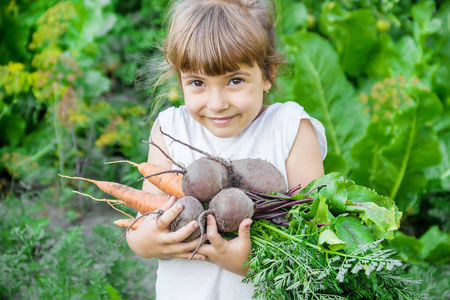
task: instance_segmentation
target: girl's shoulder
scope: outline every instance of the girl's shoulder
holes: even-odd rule
[[[293,124],[291,120],[298,120],[298,122],[305,117],[305,113],[304,109],[301,105],[297,103],[292,101],[282,103],[280,102],[274,103],[268,106],[262,115],[263,122],[265,123],[269,122],[273,122],[278,125],[285,124],[290,124],[296,127],[295,122]],[[298,123],[297,126],[298,129]]]
[[[183,105],[178,107],[173,106],[166,109],[160,112],[158,116],[159,119],[170,119],[178,117],[187,116],[188,112],[185,106]]]
[[[276,103],[272,104],[266,109],[267,113],[266,117],[267,122],[263,122],[267,124],[270,122],[279,129],[278,131],[285,132],[287,139],[292,144],[298,132],[301,121],[306,119],[310,121],[318,139],[321,151],[322,159],[326,158],[327,150],[327,140],[324,126],[320,121],[309,115],[299,103],[291,101],[281,103]],[[289,150],[292,145],[290,143]]]
[[[192,121],[187,110],[184,105],[179,107],[170,107],[160,112],[158,116],[158,120],[162,128],[166,129],[170,132],[172,132],[174,127],[175,128],[181,125],[185,126]]]

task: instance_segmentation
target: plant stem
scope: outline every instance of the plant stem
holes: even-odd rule
[[[315,245],[300,239],[294,236],[288,234],[277,228],[270,225],[264,224],[265,223],[260,223],[260,225],[281,235],[288,238],[289,239],[302,243],[304,243],[308,246],[317,250],[321,250],[320,249],[319,247]]]
[[[270,242],[255,236],[251,236],[252,240],[256,242],[262,248],[265,246],[263,245],[268,245],[272,247],[277,249],[283,253],[288,257],[289,257],[299,265],[307,274],[308,277],[310,274],[309,270],[306,269],[303,264],[299,261],[291,254],[279,247],[278,247]]]

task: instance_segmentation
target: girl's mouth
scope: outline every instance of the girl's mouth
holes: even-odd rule
[[[215,125],[221,126],[226,125],[231,122],[231,120],[235,117],[228,117],[226,118],[209,118],[210,121]]]

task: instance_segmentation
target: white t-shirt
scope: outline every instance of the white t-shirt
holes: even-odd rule
[[[213,155],[232,160],[246,158],[257,158],[264,159],[272,163],[287,179],[285,163],[297,134],[301,119],[309,119],[315,130],[319,142],[322,158],[325,158],[327,151],[327,145],[324,128],[319,121],[309,116],[300,105],[294,102],[272,104],[257,118],[241,132],[237,136],[229,138],[220,138],[215,136],[191,117],[184,106],[177,108],[172,107],[160,113],[158,118],[162,130],[173,137]],[[241,300],[252,299],[254,285],[241,283],[243,277],[223,269],[209,262],[178,259],[160,259],[157,272],[156,293],[158,300]],[[164,136],[170,156],[177,162],[186,166],[203,155],[169,139],[171,138]]]

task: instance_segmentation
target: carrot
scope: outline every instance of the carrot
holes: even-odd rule
[[[136,221],[136,219],[132,218],[130,219],[121,219],[114,221],[114,224],[120,227],[127,228],[129,228],[131,225],[131,229],[136,230],[142,222],[144,219],[142,218]],[[132,223],[135,222],[134,224]]]
[[[122,205],[123,204],[132,208],[136,210],[142,214],[153,211],[157,210],[160,206],[164,204],[169,200],[169,196],[162,196],[158,195],[148,192],[140,190],[124,185],[118,183],[105,181],[101,181],[79,177],[72,177],[64,175],[59,174],[59,176],[66,178],[73,179],[77,179],[87,181],[93,183],[106,193],[123,201]]]
[[[96,201],[102,202],[106,202],[108,204],[114,209],[122,213],[130,218],[132,218],[134,217],[116,207],[115,205],[118,204],[122,205],[126,205],[126,203],[125,202],[121,200],[105,199],[99,199],[87,194],[76,191],[71,191],[74,193],[84,196],[88,197]]]
[[[185,196],[182,190],[182,184],[181,184],[183,176],[178,173],[166,173],[154,176],[151,176],[158,173],[168,171],[161,167],[145,162],[139,164],[126,160],[121,161],[107,162],[107,164],[125,162],[133,165],[138,168],[139,172],[145,177],[150,176],[147,179],[148,181],[168,195],[175,196],[179,199]]]

